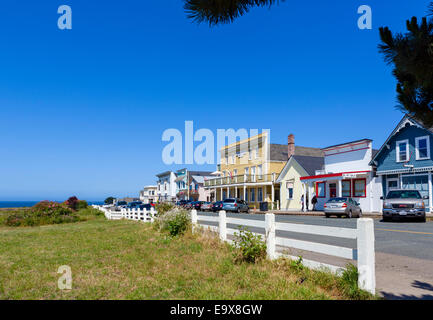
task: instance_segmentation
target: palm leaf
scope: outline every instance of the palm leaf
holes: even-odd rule
[[[249,12],[249,10],[255,7],[271,6],[280,1],[278,0],[184,0],[184,8],[188,17],[198,23],[207,22],[210,26],[232,22],[237,18]]]

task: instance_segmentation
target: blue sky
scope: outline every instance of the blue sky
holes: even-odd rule
[[[286,1],[275,7],[255,9],[232,24],[212,28],[192,23],[184,14],[181,0],[154,1],[134,0],[115,1],[49,0],[39,1],[24,0],[20,1],[2,1],[0,5],[0,200],[62,200],[71,195],[90,200],[102,199],[110,195],[121,196],[136,195],[142,186],[155,183],[157,173],[183,166],[166,166],[161,159],[162,148],[167,144],[161,141],[163,130],[175,127],[182,131],[186,120],[193,120],[196,128],[208,128],[216,132],[216,128],[270,128],[273,143],[286,143],[288,134],[294,133],[297,145],[321,147],[362,138],[373,138],[375,147],[379,147],[402,116],[401,112],[396,110],[395,81],[377,49],[379,26],[390,26],[393,31],[404,31],[406,18],[424,15],[429,1],[381,0]],[[73,30],[62,31],[57,28],[57,7],[63,4],[71,5],[73,13]],[[370,5],[373,12],[373,30],[358,30],[357,25],[357,8],[364,3]],[[195,169],[214,170],[214,166],[191,166]]]

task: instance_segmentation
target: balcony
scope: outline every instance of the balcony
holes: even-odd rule
[[[220,177],[204,181],[204,187],[211,187],[224,186],[240,184],[249,183],[256,183],[258,184],[263,183],[274,182],[276,178],[276,174],[267,174],[263,175],[240,175],[229,177],[231,176],[225,177]]]

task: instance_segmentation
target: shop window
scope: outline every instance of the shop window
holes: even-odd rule
[[[349,180],[343,180],[342,183],[342,197],[351,197],[351,181]]]
[[[317,198],[325,198],[326,196],[326,182],[317,182],[316,185],[316,194]]]
[[[353,182],[353,197],[366,197],[366,179],[364,178],[362,179],[354,179]]]
[[[423,137],[418,137],[415,139],[416,153],[416,160],[421,160],[430,159],[430,149],[429,136],[425,136]]]

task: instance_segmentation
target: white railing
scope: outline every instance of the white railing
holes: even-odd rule
[[[298,258],[276,251],[276,245],[280,246],[284,248],[293,248],[346,259],[356,260],[359,274],[358,281],[359,287],[371,293],[375,294],[375,254],[374,243],[375,241],[373,220],[364,218],[357,219],[357,229],[309,225],[303,225],[279,222],[275,222],[275,214],[266,213],[264,221],[226,217],[226,211],[220,211],[218,216],[210,216],[198,215],[196,210],[191,210],[191,217],[194,230],[199,224],[215,232],[219,233],[220,240],[234,242],[226,236],[233,235],[240,230],[226,226],[231,224],[265,229],[265,239],[267,247],[267,256],[271,259],[275,259],[283,256],[293,259]],[[320,243],[294,239],[276,236],[276,231],[285,231],[306,234],[348,239],[356,239],[357,243],[357,248],[355,249]],[[303,263],[308,267],[316,269],[326,268],[335,273],[340,273],[344,268],[315,261],[307,260],[303,259]],[[219,227],[201,223],[202,222],[210,222],[217,223]],[[258,235],[263,236],[262,234],[256,233]]]
[[[113,211],[108,209],[101,206],[93,206],[103,212],[104,212],[106,218],[110,220],[117,220],[124,219],[142,221],[149,222],[153,222],[156,212],[153,206],[150,210],[142,209],[131,209],[123,208],[119,211]]]

